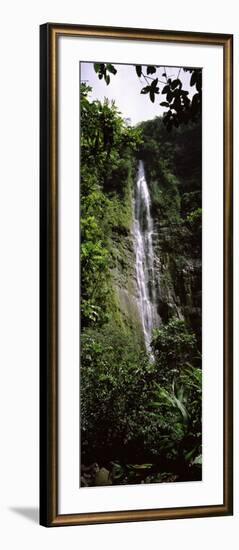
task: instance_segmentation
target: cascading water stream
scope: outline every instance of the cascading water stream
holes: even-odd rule
[[[153,222],[150,211],[151,204],[149,191],[145,177],[143,161],[139,161],[139,165],[136,184],[134,206],[134,235],[136,262],[136,275],[138,290],[140,312],[146,349],[151,353],[150,343],[152,335],[152,331],[159,323],[159,317],[157,312],[156,295],[156,283],[154,263],[153,240]]]

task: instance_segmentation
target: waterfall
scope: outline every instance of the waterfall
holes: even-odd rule
[[[139,161],[138,173],[136,183],[134,203],[134,237],[136,261],[136,275],[138,290],[138,300],[146,349],[150,352],[150,343],[153,329],[159,324],[159,317],[157,312],[156,295],[156,282],[154,262],[153,240],[153,221],[151,216],[150,207],[151,204],[149,191],[145,177],[143,161]]]

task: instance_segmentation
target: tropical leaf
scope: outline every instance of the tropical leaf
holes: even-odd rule
[[[142,73],[142,67],[141,65],[137,65],[135,66],[136,72],[138,77],[141,77]]]

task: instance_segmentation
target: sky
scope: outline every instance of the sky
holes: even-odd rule
[[[134,65],[118,64],[113,64],[117,70],[117,75],[111,75],[111,80],[108,87],[104,79],[100,80],[95,72],[93,63],[81,62],[81,82],[83,81],[92,87],[92,91],[89,97],[92,100],[97,99],[101,101],[106,97],[110,100],[114,100],[119,110],[122,114],[123,118],[130,118],[132,126],[142,121],[155,118],[155,116],[162,115],[166,108],[160,106],[159,103],[165,100],[165,96],[159,95],[155,97],[155,103],[151,102],[148,95],[140,94],[142,87],[148,85],[143,77],[139,78],[137,77]],[[166,71],[167,77],[174,79],[178,77],[179,67],[160,67],[157,71],[156,75],[160,81],[158,85],[161,92],[166,83],[165,78],[161,75]],[[183,89],[191,91],[194,89],[189,86],[190,78],[190,73],[186,72],[181,69],[180,74],[180,79],[183,84]],[[154,74],[149,76],[155,77]]]

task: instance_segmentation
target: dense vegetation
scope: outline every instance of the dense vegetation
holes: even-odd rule
[[[82,84],[81,89],[81,338],[81,485],[102,485],[128,483],[181,481],[201,478],[201,224],[201,138],[200,125],[182,127],[169,134],[160,118],[146,122],[135,128],[126,126],[115,105],[108,102],[88,101],[90,88]],[[154,361],[146,354],[140,321],[134,299],[135,275],[134,249],[132,239],[132,200],[138,157],[144,160],[152,201],[152,212],[157,230],[154,245],[158,261],[158,311],[162,321],[160,327],[154,331],[152,342]]]

